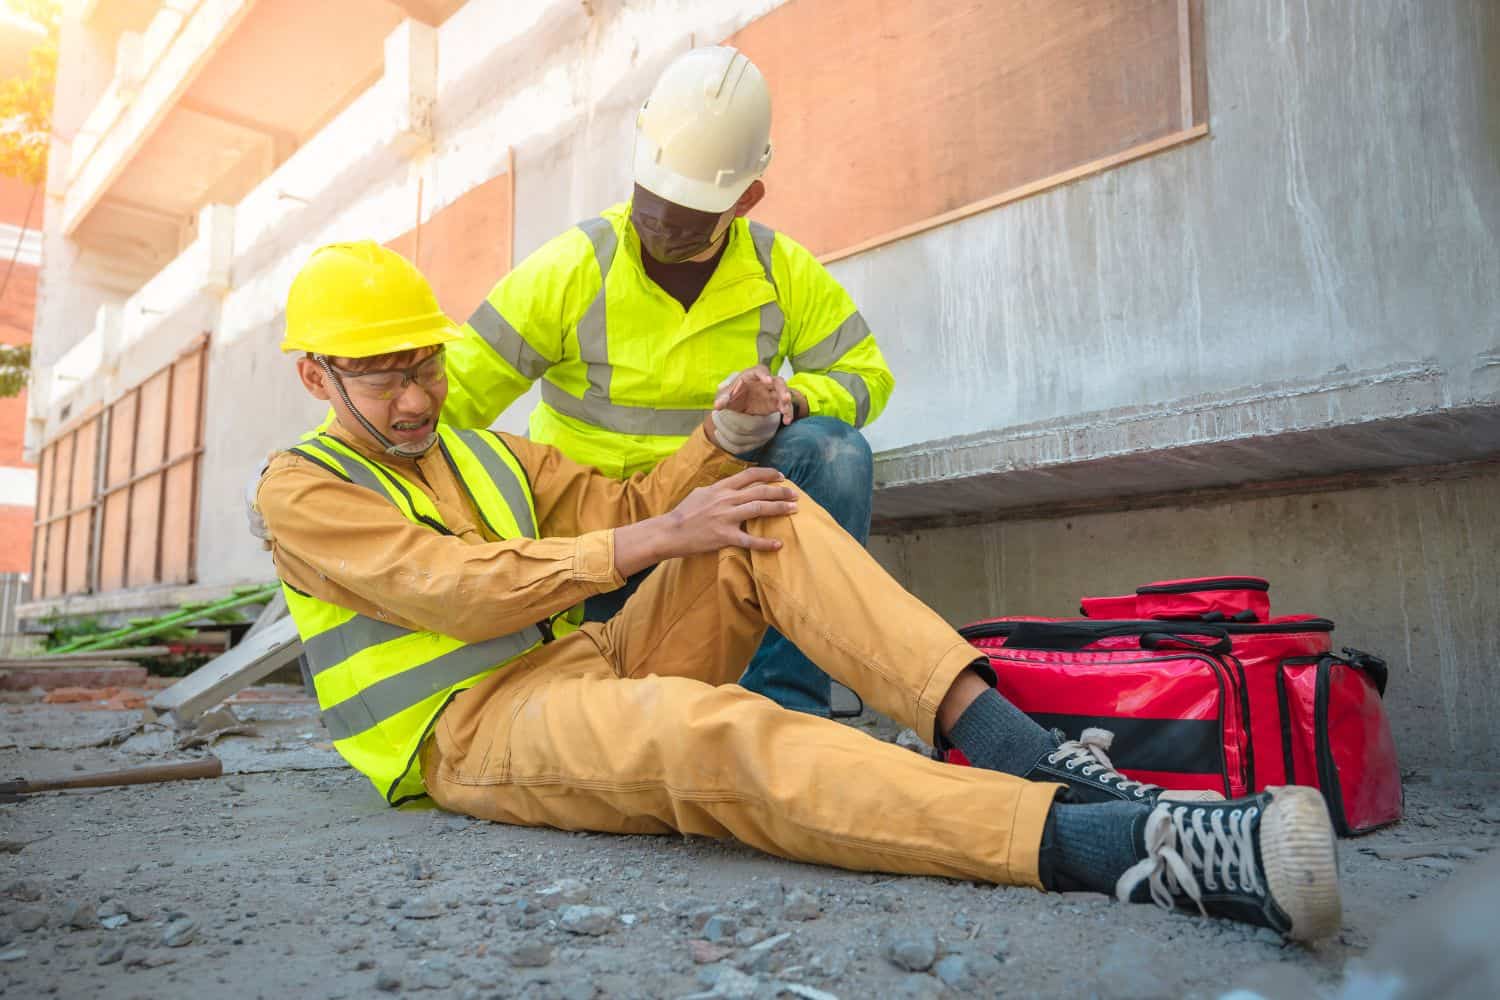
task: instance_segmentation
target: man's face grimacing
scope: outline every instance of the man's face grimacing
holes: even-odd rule
[[[316,398],[330,402],[343,429],[372,447],[384,449],[387,443],[375,440],[348,407],[351,402],[368,423],[400,449],[418,455],[431,445],[440,411],[448,391],[443,347],[437,346],[358,359],[306,355],[298,360],[298,372],[305,388]]]

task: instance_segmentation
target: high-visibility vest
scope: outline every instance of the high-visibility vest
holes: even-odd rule
[[[450,698],[544,641],[544,629],[560,635],[577,627],[562,617],[476,644],[431,631],[410,630],[305,594],[282,582],[288,605],[300,635],[324,723],[342,757],[370,779],[392,806],[426,795],[418,754],[423,739]],[[437,446],[474,503],[486,527],[501,540],[536,536],[535,507],[525,472],[509,449],[492,432],[458,430],[439,425]],[[288,449],[340,478],[385,496],[408,520],[450,535],[437,509],[422,490],[393,469],[365,457],[328,434],[319,434]]]
[[[894,381],[867,324],[850,297],[809,251],[772,229],[740,217],[732,223],[722,257],[697,300],[686,310],[646,275],[627,203],[614,207],[547,242],[498,283],[465,324],[463,339],[447,344],[449,384],[443,419],[455,426],[486,427],[538,378],[542,397],[530,418],[530,439],[557,447],[571,458],[619,478],[646,470],[677,449],[711,409],[718,385],[727,376],[760,363],[777,372],[786,361],[795,373],[787,380],[807,398],[813,413],[834,416],[858,428],[877,416],[889,398]]]

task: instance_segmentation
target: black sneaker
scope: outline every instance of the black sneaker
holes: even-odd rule
[[[1121,901],[1153,901],[1166,908],[1196,908],[1200,913],[1268,927],[1295,941],[1312,941],[1337,932],[1342,921],[1335,836],[1322,795],[1308,786],[1270,787],[1260,794],[1214,804],[1160,802],[1144,821],[1145,858],[1122,875],[1115,888]]]
[[[1058,744],[1056,749],[1042,755],[1030,771],[1022,776],[1028,780],[1061,782],[1067,785],[1066,801],[1077,804],[1117,801],[1128,801],[1152,805],[1163,799],[1178,801],[1223,801],[1224,795],[1210,790],[1169,790],[1157,785],[1129,779],[1114,768],[1106,753],[1113,741],[1113,733],[1100,728],[1086,728],[1078,740],[1068,740],[1060,730],[1052,730]]]

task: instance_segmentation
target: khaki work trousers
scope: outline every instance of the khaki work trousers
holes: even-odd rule
[[[1038,855],[1045,819],[1057,787],[986,770],[939,763],[830,720],[790,711],[735,684],[770,624],[790,638],[817,664],[879,711],[933,741],[936,707],[975,653],[941,618],[898,585],[868,553],[805,495],[795,515],[749,522],[748,531],[783,541],[774,553],[735,548],[661,563],[617,615],[534,651],[457,696],[443,711],[423,749],[422,768],[431,798],[445,809],[505,823],[618,833],[683,833],[736,839],[777,856],[857,870],[936,875],[1039,887]]]

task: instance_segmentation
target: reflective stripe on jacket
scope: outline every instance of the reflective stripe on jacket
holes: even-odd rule
[[[530,417],[530,438],[558,447],[573,459],[621,478],[647,469],[675,450],[709,410],[719,384],[729,375],[760,363],[777,372],[788,361],[794,373],[788,383],[806,396],[812,413],[834,416],[859,428],[880,415],[894,382],[870,330],[847,293],[804,247],[768,228],[739,217],[733,222],[724,254],[700,296],[688,311],[646,276],[627,202],[584,222],[541,247],[495,286],[464,327],[465,339],[448,344],[449,391],[443,419],[457,426],[486,427],[537,379],[542,379],[541,401]]]
[[[474,645],[436,632],[407,629],[310,596],[283,583],[290,611],[298,629],[325,724],[339,753],[368,778],[393,806],[426,794],[417,757],[421,742],[451,697],[543,641],[543,630],[535,625]],[[536,537],[536,510],[524,470],[498,437],[488,431],[462,431],[439,426],[439,448],[490,530],[500,538]],[[326,433],[301,442],[290,450],[337,477],[383,495],[409,520],[449,534],[436,508],[420,489],[387,466],[367,459]],[[559,618],[552,624],[558,634],[574,630],[572,623]]]

